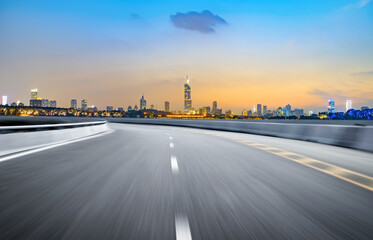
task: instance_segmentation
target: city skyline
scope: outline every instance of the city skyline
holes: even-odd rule
[[[197,112],[201,109],[210,109],[206,112],[214,114],[220,112],[221,115],[223,109],[217,109],[217,101],[213,101],[211,106],[208,104],[195,107],[191,105],[192,100],[191,95],[191,90],[189,77],[187,74],[186,78],[186,82],[184,85],[184,109],[173,109],[171,110],[169,101],[164,101],[165,109],[169,109],[169,112],[177,112],[192,113]],[[293,110],[289,102],[285,107],[281,106],[272,108],[272,109],[265,105],[259,103],[253,106],[252,110],[248,107],[244,107],[236,112],[229,108],[223,110],[228,111],[235,115],[239,115],[240,110],[243,116],[248,116],[248,113],[258,116],[264,116],[267,111],[272,112],[282,109],[286,117]],[[31,89],[30,91],[31,95],[29,104],[25,104],[18,99],[12,103],[8,101],[8,96],[3,95],[1,105],[6,105],[10,106],[14,104],[23,106],[48,107],[57,108],[57,101],[38,97],[38,89]],[[97,105],[89,105],[87,99],[82,99],[81,104],[79,109],[76,98],[70,100],[70,106],[58,106],[58,108],[66,108],[86,110],[89,109],[104,110],[111,109],[111,111],[115,109],[123,111],[126,107],[122,105],[115,108],[112,105],[102,104],[106,106],[102,108],[97,107]],[[325,112],[329,113],[342,112],[346,112],[350,109],[358,109],[369,108],[369,106],[364,105],[360,107],[353,107],[351,98],[346,100],[343,106],[346,110],[338,109],[343,107],[341,105],[337,108],[333,99],[328,99],[328,104],[318,112],[320,113]],[[147,109],[158,110],[162,111],[162,108],[158,109],[157,105],[151,104],[149,109],[147,105],[146,100],[143,93],[138,105],[140,106],[139,110],[143,110]],[[294,110],[298,116],[309,113],[316,113],[317,111],[306,109],[298,105]],[[138,108],[136,103],[133,109],[131,104],[127,106],[128,110],[137,110]],[[300,115],[298,111],[303,112]]]
[[[183,109],[183,100],[179,97],[183,94],[184,75],[189,74],[193,83],[193,106],[208,106],[217,99],[221,108],[240,112],[245,108],[261,103],[273,109],[288,104],[317,112],[325,110],[325,102],[331,98],[335,100],[337,111],[344,111],[346,99],[353,99],[355,108],[373,105],[373,50],[371,46],[373,31],[373,5],[371,1],[306,1],[289,3],[282,1],[229,3],[222,1],[176,3],[165,1],[156,4],[148,1],[129,3],[117,1],[89,2],[65,1],[60,3],[31,1],[4,1],[0,6],[2,14],[0,56],[1,95],[8,96],[8,103],[19,99],[25,103],[29,100],[24,96],[28,89],[39,87],[41,95],[49,99],[55,99],[60,106],[68,107],[72,98],[86,99],[100,109],[105,109],[107,105],[124,107],[137,104],[139,95],[144,93],[154,106],[163,106],[165,100],[170,102],[173,109]]]

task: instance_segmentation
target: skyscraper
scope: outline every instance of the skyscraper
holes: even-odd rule
[[[165,101],[165,112],[170,112],[170,103],[167,101]]]
[[[71,102],[71,108],[73,109],[77,109],[77,100],[76,99],[72,99]]]
[[[335,113],[335,104],[334,100],[331,100],[331,98],[328,102],[328,113]]]
[[[267,106],[265,105],[263,105],[263,115],[266,115],[267,113]]]
[[[109,112],[113,111],[113,106],[107,106],[107,112]]]
[[[31,100],[37,100],[38,90],[39,89],[31,89]]]
[[[291,114],[292,109],[290,104],[287,104],[285,108],[286,108],[286,113],[285,114],[286,116],[290,116]]]
[[[30,106],[33,107],[42,107],[42,100],[40,99],[31,99],[30,102]]]
[[[245,109],[243,109],[242,114],[242,116],[248,116],[248,111]]]
[[[192,107],[191,92],[191,88],[189,84],[189,79],[187,74],[186,78],[186,82],[187,81],[184,86],[184,109],[186,112],[190,110]]]
[[[213,101],[212,108],[212,114],[216,114],[217,112],[217,101]]]
[[[352,103],[351,99],[347,99],[346,102],[346,112],[350,109],[352,109]]]
[[[2,104],[0,104],[4,106],[9,104],[8,103],[7,100],[8,102],[8,97],[6,96],[2,96]]]
[[[142,110],[146,109],[146,100],[144,98],[144,94],[140,100],[140,110]]]
[[[257,114],[258,116],[262,116],[262,105],[261,104],[257,104]]]
[[[88,104],[86,99],[83,99],[81,102],[81,110],[86,111],[88,108]]]
[[[57,104],[56,100],[50,100],[50,102],[49,103],[51,108],[57,108]]]
[[[45,108],[50,106],[50,103],[48,99],[42,99],[42,107],[44,107]]]

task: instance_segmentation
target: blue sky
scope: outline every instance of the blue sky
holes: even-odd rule
[[[60,106],[68,106],[70,98],[87,98],[89,102],[102,108],[108,105],[121,106],[136,105],[143,92],[151,104],[162,106],[165,100],[171,101],[171,109],[182,108],[182,83],[186,74],[191,75],[193,106],[198,107],[209,105],[215,100],[225,109],[231,108],[237,112],[244,108],[250,108],[259,102],[273,108],[287,104],[317,111],[323,109],[328,98],[336,98],[336,104],[342,107],[345,98],[352,98],[354,106],[373,105],[373,40],[373,3],[368,0],[256,1],[75,1],[4,1],[0,2],[0,94],[8,95],[11,101],[18,99],[27,102],[30,88],[38,88],[43,98],[57,99]]]

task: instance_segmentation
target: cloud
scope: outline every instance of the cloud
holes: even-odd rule
[[[215,27],[218,25],[223,25],[228,23],[224,20],[224,19],[217,15],[215,15],[209,11],[205,10],[200,13],[193,11],[192,11],[185,13],[179,13],[179,12],[174,15],[170,16],[171,20],[175,27],[188,30],[201,32],[202,33],[214,33],[215,31]]]
[[[361,0],[358,2],[353,4],[349,4],[345,6],[344,6],[340,9],[345,10],[354,9],[358,9],[362,8],[371,2],[371,0]]]
[[[131,18],[129,19],[136,20],[142,20],[143,18],[139,15],[135,13],[130,13],[129,17]]]
[[[293,38],[289,40],[284,44],[282,46],[283,49],[289,49],[293,48],[296,43],[297,40],[294,38]]]
[[[314,89],[308,92],[311,95],[313,95],[325,100],[327,99],[331,99],[338,100],[344,99],[346,98],[346,94],[345,92],[338,89],[337,89],[330,91],[325,91],[318,89]]]
[[[349,75],[356,76],[373,76],[373,71],[369,71],[367,72],[358,72],[352,73]]]
[[[368,4],[371,0],[361,0],[358,4],[358,8],[361,8]]]

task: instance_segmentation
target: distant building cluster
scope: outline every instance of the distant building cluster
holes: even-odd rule
[[[222,109],[218,107],[217,101],[213,101],[211,106],[206,106],[195,108],[192,105],[192,94],[189,76],[187,74],[184,86],[184,107],[183,111],[173,111],[171,110],[169,101],[164,101],[164,110],[159,110],[152,104],[148,107],[144,94],[142,96],[139,101],[139,105],[129,106],[126,112],[122,106],[115,109],[112,105],[107,106],[105,110],[101,111],[94,105],[88,105],[87,99],[82,99],[79,106],[77,99],[71,99],[70,104],[70,108],[57,108],[57,101],[38,97],[38,89],[31,89],[30,103],[28,107],[18,100],[8,105],[8,96],[2,96],[1,109],[0,114],[21,115],[39,115],[82,116],[113,117],[156,117],[179,118],[230,118],[253,119],[305,119],[309,118],[314,119],[372,119],[372,110],[365,106],[358,110],[352,109],[352,99],[347,99],[345,103],[345,112],[337,112],[335,106],[335,101],[329,98],[326,111],[316,114],[312,111],[304,112],[304,109],[298,108],[293,109],[290,104],[274,109],[268,109],[267,105],[259,104],[254,105],[252,109],[247,108],[242,110],[241,114],[236,114],[231,110],[227,110],[223,113]],[[17,110],[8,111],[5,107],[17,107]]]
[[[43,99],[38,97],[38,89],[31,89],[31,93],[30,104],[31,107],[35,107],[52,108],[57,108],[57,104],[56,100]]]

